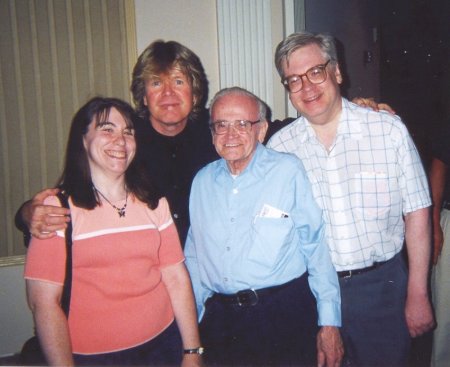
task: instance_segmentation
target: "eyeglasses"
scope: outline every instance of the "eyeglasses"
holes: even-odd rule
[[[326,68],[331,60],[329,60],[324,64],[317,65],[307,70],[304,74],[298,75],[292,75],[282,80],[284,86],[290,93],[294,93],[298,92],[302,89],[304,84],[303,81],[303,77],[306,77],[309,82],[313,84],[320,84],[324,82],[327,78],[327,73]]]
[[[260,122],[262,120],[253,121],[245,120],[241,120],[229,121],[224,120],[220,121],[216,121],[211,123],[211,129],[213,133],[218,135],[222,135],[228,132],[229,127],[232,127],[240,133],[246,133],[251,131],[253,125]]]

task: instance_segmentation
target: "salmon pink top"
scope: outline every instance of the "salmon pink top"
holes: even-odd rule
[[[90,211],[77,207],[70,201],[73,230],[73,267],[71,300],[69,318],[69,327],[73,353],[82,354],[96,354],[124,350],[144,343],[156,337],[172,323],[174,316],[168,293],[162,281],[161,268],[182,262],[184,258],[177,232],[170,213],[166,199],[162,198],[154,211],[131,195],[128,200],[125,217],[120,217],[115,209],[106,203]],[[33,237],[28,250],[25,268],[25,278],[63,285],[65,273],[65,247],[64,232],[59,232],[52,239],[40,240]],[[52,205],[60,205],[57,197],[50,197],[45,202]]]

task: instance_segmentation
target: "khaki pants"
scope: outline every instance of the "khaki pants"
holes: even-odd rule
[[[443,209],[441,213],[441,224],[444,234],[444,243],[441,255],[436,266],[434,267],[432,275],[432,281],[433,303],[435,311],[437,326],[433,335],[433,345],[431,363],[431,367],[448,367],[450,364],[450,210]]]

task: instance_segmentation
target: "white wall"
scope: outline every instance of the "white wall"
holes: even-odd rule
[[[201,60],[209,81],[209,100],[219,90],[219,79],[217,33],[216,6],[215,0],[175,0],[169,1],[139,0],[135,0],[136,16],[136,23],[137,43],[138,53],[140,53],[152,42],[158,39],[166,41],[173,40],[183,44],[197,54]]]
[[[1,304],[0,311],[0,356],[9,355],[18,352],[25,341],[32,336],[33,330],[33,324],[32,317],[26,302],[25,287],[23,277],[23,265],[8,266],[0,267],[0,300]]]

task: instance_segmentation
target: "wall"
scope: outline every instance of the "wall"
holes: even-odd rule
[[[209,81],[209,100],[219,88],[219,77],[217,35],[216,2],[212,0],[183,0],[161,1],[135,0],[137,44],[139,54],[154,40],[161,39],[166,41],[173,40],[185,45],[198,55],[202,62]]]
[[[19,351],[25,340],[32,336],[33,330],[33,326],[32,317],[26,302],[25,287],[23,277],[23,265],[16,265],[12,266],[6,266],[0,267],[0,298],[1,302],[0,313],[0,356],[13,354]]]

